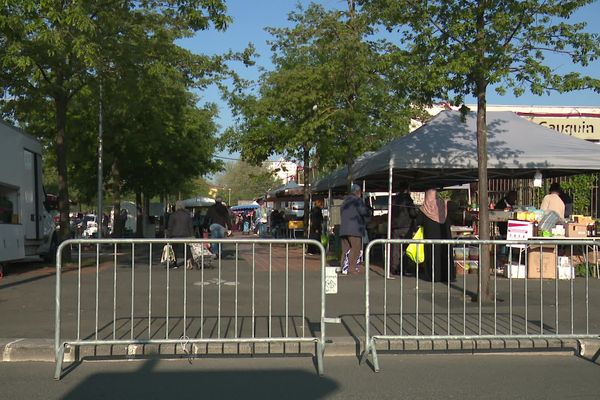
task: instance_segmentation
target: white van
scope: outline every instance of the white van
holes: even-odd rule
[[[39,142],[33,137],[10,125],[0,122],[0,263],[19,260],[29,256],[41,256],[48,260],[53,259],[58,243],[58,239],[53,218],[46,208],[45,202],[46,198],[42,182],[42,148]]]

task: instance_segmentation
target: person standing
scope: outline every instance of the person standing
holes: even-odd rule
[[[232,228],[231,219],[228,208],[222,202],[222,197],[218,195],[215,199],[215,204],[208,208],[205,218],[205,226],[207,226],[210,233],[210,238],[224,238],[229,230]],[[220,247],[218,243],[213,243],[211,250],[214,256],[218,256]]]
[[[517,198],[517,191],[511,190],[500,200],[494,205],[495,209],[500,211],[507,210],[513,210],[513,208],[516,204]],[[506,239],[507,232],[508,226],[508,222],[502,221],[497,223],[499,233],[503,239]]]
[[[416,229],[415,219],[418,213],[407,187],[402,187],[400,193],[394,200],[392,206],[391,239],[411,239]],[[394,274],[400,274],[400,261],[403,254],[401,248],[407,245],[393,244],[391,247],[391,269]],[[410,263],[403,263],[402,268],[405,273]]]
[[[560,199],[560,194],[562,190],[558,181],[551,184],[549,191],[549,194],[544,197],[541,204],[540,209],[546,211],[546,210],[555,211],[562,220],[565,216],[565,204],[561,198]]]
[[[425,197],[424,202],[416,219],[416,224],[423,227],[424,235],[424,239],[451,239],[450,227],[447,218],[447,205],[445,201],[438,197],[437,189],[430,189],[425,192]],[[447,244],[441,244],[429,245],[425,245],[425,255],[423,279],[429,281],[444,282],[455,281],[455,269],[452,251]]]
[[[284,237],[283,232],[284,216],[282,210],[274,209],[271,213],[270,217],[272,238],[280,238]]]
[[[565,192],[561,188],[559,196],[563,202],[565,206],[564,217],[565,219],[569,219],[573,213],[573,206],[574,208],[573,200],[570,195]]]
[[[322,211],[323,203],[321,199],[314,201],[314,205],[310,212],[310,223],[309,238],[320,242],[323,229],[323,222],[324,220]],[[316,245],[308,245],[307,250],[307,254],[314,255],[321,253],[319,249]]]
[[[184,207],[183,202],[177,201],[175,206],[176,211],[170,215],[168,223],[167,236],[171,238],[193,238],[193,229],[192,218],[189,212]],[[185,265],[184,254],[184,244],[178,243],[172,245],[175,255],[175,261],[172,268],[176,268],[180,265]],[[178,262],[183,259],[183,262]]]
[[[268,213],[266,205],[263,199],[258,200],[259,207],[256,211],[256,224],[258,232],[259,237],[262,238],[266,237],[267,231],[268,217]]]
[[[342,243],[342,274],[346,275],[349,274],[354,275],[360,272],[359,258],[363,247],[363,239],[366,235],[366,226],[370,218],[370,213],[368,208],[362,198],[362,191],[359,185],[352,184],[350,193],[345,197],[340,211],[341,219],[340,235]]]

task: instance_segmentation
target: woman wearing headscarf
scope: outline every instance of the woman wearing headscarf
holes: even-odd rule
[[[423,227],[425,239],[451,239],[450,226],[447,220],[447,205],[445,201],[438,197],[437,189],[430,189],[425,192],[425,197],[424,202],[416,219],[416,224]],[[425,247],[425,257],[423,279],[430,281],[439,281],[446,282],[455,280],[455,269],[453,260],[452,249],[447,245],[431,245],[427,244]]]

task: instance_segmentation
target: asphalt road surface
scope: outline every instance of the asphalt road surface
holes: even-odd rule
[[[185,360],[91,361],[80,364],[58,382],[52,379],[53,363],[0,363],[0,399],[257,399],[528,399],[600,399],[600,366],[571,355],[526,354],[518,355],[456,355],[381,355],[381,372],[375,373],[366,365],[358,365],[355,357],[332,357],[325,359],[325,377],[318,377],[310,357],[283,358],[229,358],[195,359],[190,363]]]

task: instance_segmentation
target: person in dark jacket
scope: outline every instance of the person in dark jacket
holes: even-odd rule
[[[176,211],[170,215],[167,230],[168,237],[175,238],[193,238],[193,229],[192,218],[189,212],[184,207],[183,202],[177,200],[176,205]],[[184,244],[173,244],[173,250],[175,254],[175,263],[170,267],[176,268],[180,265],[184,265],[185,262],[184,257]],[[182,260],[184,262],[178,262]]]
[[[284,231],[284,224],[285,224],[283,211],[275,209],[271,212],[270,218],[272,238],[285,238]]]
[[[313,207],[310,212],[310,225],[309,238],[320,242],[321,240],[322,231],[324,218],[323,217],[322,208],[323,204],[322,200],[316,200]],[[307,254],[319,254],[320,252],[319,248],[314,245],[308,245]]]
[[[569,219],[573,213],[573,211],[574,205],[573,200],[570,195],[565,192],[561,188],[559,195],[560,198],[563,202],[565,206],[564,219]]]
[[[211,238],[224,238],[228,231],[232,230],[231,217],[228,208],[222,202],[222,198],[218,195],[215,199],[215,204],[208,208],[205,218],[205,226],[207,226],[209,230]],[[217,256],[219,253],[219,243],[213,243],[211,247],[212,253]]]
[[[366,227],[370,217],[370,212],[362,198],[362,192],[361,187],[353,183],[350,194],[345,197],[341,209],[341,220],[340,235],[342,243],[342,274],[346,275],[349,274],[353,275],[360,273],[360,268],[359,261],[363,245],[363,239],[366,235]]]
[[[420,212],[416,219],[417,225],[423,226],[424,234],[425,239],[451,239],[450,226],[447,220],[447,209],[446,202],[437,196],[437,189],[430,189],[425,192],[424,204],[419,208]],[[447,282],[455,281],[455,271],[452,251],[447,244],[436,244],[434,245],[425,245],[425,258],[423,279],[430,281],[438,281]]]
[[[416,229],[416,225],[415,220],[418,213],[407,187],[403,187],[400,191],[400,195],[396,196],[392,205],[391,230],[391,239],[411,239]],[[400,261],[402,256],[407,245],[393,244],[391,247],[391,269],[394,274],[399,274],[401,269]],[[405,273],[411,266],[406,257],[402,263],[402,269]]]
[[[515,205],[517,200],[517,191],[511,190],[500,200],[495,204],[494,208],[501,211],[504,210],[512,210]],[[508,223],[504,221],[497,223],[499,233],[503,239],[506,239]]]

